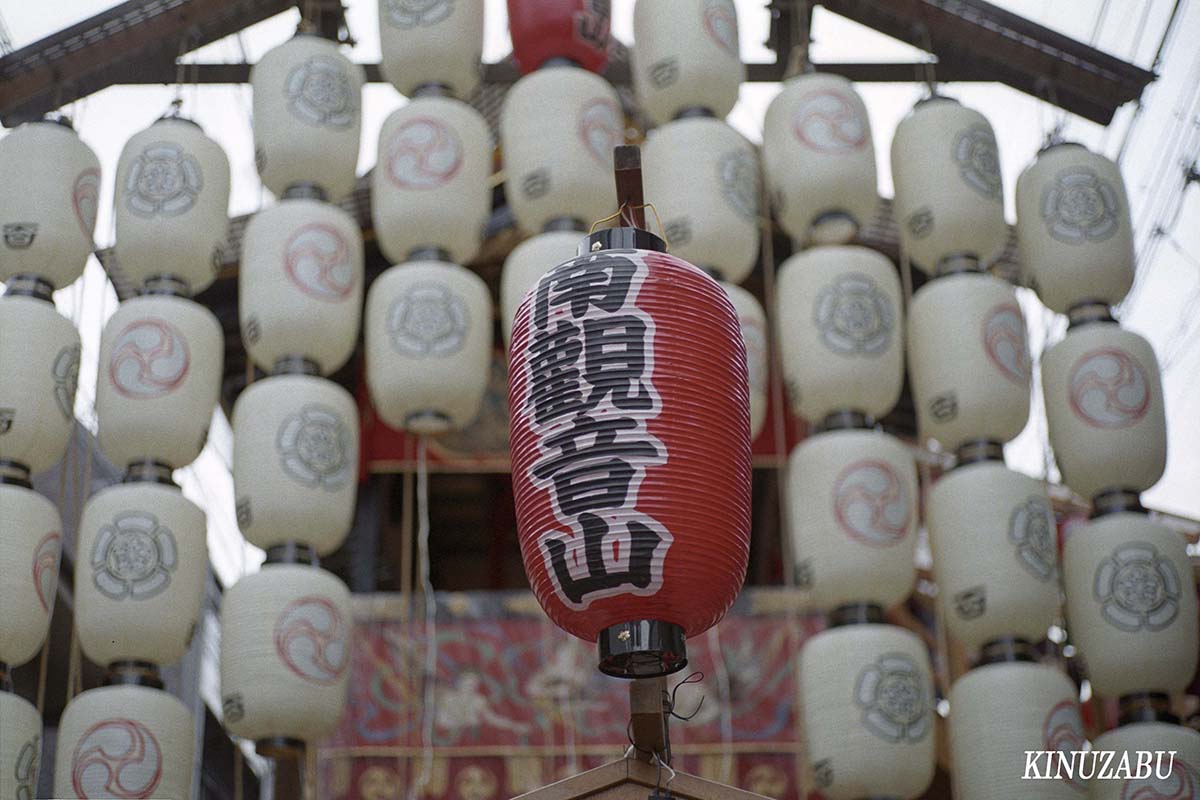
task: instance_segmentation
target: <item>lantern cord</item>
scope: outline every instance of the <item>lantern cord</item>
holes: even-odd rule
[[[656,221],[660,235],[668,253],[670,249],[669,241],[660,217],[654,204],[649,203],[638,205],[623,204],[616,212],[593,222],[589,229],[589,235],[593,233],[604,223],[617,220],[630,227],[639,227],[633,222],[632,212],[641,209],[650,209]]]
[[[436,714],[436,678],[438,655],[436,620],[437,606],[430,577],[428,488],[427,447],[426,436],[420,435],[417,441],[417,463],[416,476],[418,531],[417,535],[418,555],[418,567],[422,589],[422,600],[425,616],[425,629],[426,657],[424,671],[424,691],[422,737],[422,759],[421,770],[416,781],[410,787],[408,800],[415,800],[429,784],[432,771],[433,755],[432,744]]]
[[[715,666],[719,701],[720,723],[722,742],[722,780],[728,783],[732,778],[732,761],[730,747],[733,740],[732,707],[732,690],[730,678],[726,665],[718,627],[714,626],[707,633],[710,653]]]
[[[935,65],[936,59],[929,30],[923,22],[916,27],[916,32],[920,40],[919,47],[928,54],[928,58],[920,62],[917,68],[918,72],[918,79],[925,81],[930,96],[936,95],[936,81]]]
[[[678,691],[686,684],[701,684],[706,675],[701,671],[694,671],[674,686],[668,698],[664,690],[664,701],[666,708],[666,713],[670,716],[681,721],[688,721],[695,717],[702,708],[705,697],[703,694],[695,709],[688,715],[681,715],[676,712]]]

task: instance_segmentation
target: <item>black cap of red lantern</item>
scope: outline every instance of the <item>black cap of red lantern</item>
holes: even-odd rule
[[[552,60],[566,60],[592,72],[601,73],[607,65],[610,39],[610,0],[507,0],[509,23],[514,58],[523,74],[528,74]]]

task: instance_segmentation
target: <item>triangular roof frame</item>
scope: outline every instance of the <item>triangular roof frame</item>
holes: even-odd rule
[[[667,770],[660,771],[657,766],[632,758],[623,758],[521,795],[514,800],[576,800],[580,798],[590,798],[594,800],[643,800],[652,795],[657,787],[663,787],[659,795],[665,797]],[[679,800],[770,800],[764,796],[679,771],[675,771],[669,785],[670,796]]]

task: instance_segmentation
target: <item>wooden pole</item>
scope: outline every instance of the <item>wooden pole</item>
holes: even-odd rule
[[[635,758],[649,763],[657,753],[665,764],[670,762],[670,747],[668,731],[668,718],[666,712],[667,685],[665,677],[633,679],[630,684],[631,732]]]

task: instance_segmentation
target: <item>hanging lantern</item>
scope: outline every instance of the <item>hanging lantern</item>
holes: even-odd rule
[[[329,374],[342,367],[352,354],[357,342],[363,291],[363,256],[361,231],[349,214],[335,206],[310,199],[287,199],[254,215],[245,229],[239,284],[239,314],[243,341],[249,355],[262,370],[270,372],[281,359],[299,356],[314,363],[321,374]]]
[[[1117,770],[1126,758],[1131,769],[1131,776],[1107,780],[1093,780],[1089,786],[1089,800],[1183,800],[1200,797],[1200,733],[1182,725],[1149,722],[1124,725],[1099,735],[1093,744],[1094,751],[1115,753],[1109,769]],[[1143,769],[1138,763],[1145,753],[1153,754],[1151,763]]]
[[[831,413],[851,409],[876,419],[886,416],[896,405],[904,382],[903,317],[900,282],[896,270],[885,256],[862,247],[815,247],[791,257],[782,266],[778,285],[776,319],[785,382],[793,408],[805,419],[818,423]]]
[[[628,678],[667,674],[686,666],[685,639],[705,631],[720,619],[741,587],[748,555],[750,450],[746,360],[735,309],[718,284],[675,256],[629,246],[662,248],[661,240],[639,229],[617,228],[599,232],[580,245],[581,256],[549,270],[520,305],[514,325],[509,368],[512,470],[523,559],[535,595],[553,622],[581,639],[600,642],[601,671]],[[590,250],[607,242],[620,245],[617,251]]]
[[[233,470],[237,516],[240,529],[249,542],[264,549],[294,540],[311,546],[323,556],[335,550],[344,540],[353,522],[359,455],[358,409],[352,396],[336,383],[307,375],[279,375],[255,382],[240,395],[233,412],[234,451]]]
[[[1058,617],[1059,583],[1056,524],[1050,502],[1043,483],[1006,468],[1001,460],[961,465],[942,477],[933,485],[927,497],[926,515],[942,617],[949,632],[965,646],[973,650],[1003,637],[1016,637],[1032,643],[1040,642]]]
[[[372,174],[372,219],[381,250],[392,262],[403,262],[416,250],[441,250],[456,263],[467,263],[475,256],[491,209],[491,193],[487,186],[491,168],[491,145],[486,120],[470,106],[459,101],[440,97],[420,97],[394,112],[384,124],[379,137],[379,161]]]
[[[614,147],[624,142],[624,119],[617,93],[608,82],[586,71],[564,65],[544,68],[519,80],[508,93],[501,114],[500,129],[507,183],[505,196],[520,227],[531,233],[541,232],[549,224],[568,222],[577,230],[612,214],[612,160]]]
[[[636,44],[632,51],[633,81],[640,107],[655,124],[661,125],[690,110],[704,109],[723,119],[737,102],[740,85],[746,73],[740,58],[737,15],[733,0],[638,0],[634,8],[634,37]]]
[[[1051,666],[1023,662],[993,663],[969,671],[955,682],[950,693],[950,747],[956,800],[1007,800],[1030,797],[1030,783],[1025,779],[1028,751],[1058,751],[1066,754],[1086,749],[1087,743],[1079,710],[1076,689],[1067,676]],[[1063,779],[1038,781],[1035,785],[1037,800],[1079,800],[1087,791],[1084,781]],[[1038,774],[1044,774],[1047,757],[1043,755],[1038,765]]]
[[[300,34],[267,52],[252,69],[253,107],[255,159],[262,182],[278,198],[293,185],[311,185],[320,188],[332,202],[349,193],[354,187],[361,128],[361,92],[365,78],[362,68],[344,56],[335,42],[313,35]]]
[[[202,450],[219,393],[224,351],[222,328],[213,314],[200,304],[177,296],[145,295],[123,302],[105,325],[101,341],[96,402],[100,445],[110,460],[119,466],[148,458],[180,469],[193,461]]]
[[[349,674],[353,620],[350,595],[344,584],[333,575],[313,566],[267,564],[258,572],[242,579],[225,593],[221,614],[222,637],[220,658],[221,692],[225,727],[233,734],[258,742],[260,756],[322,738],[336,727],[345,705]]]
[[[930,275],[938,273],[946,261],[965,258],[985,267],[1001,254],[1009,233],[1004,218],[1003,193],[995,135],[988,121],[979,113],[947,97],[936,96],[920,102],[898,126],[892,143],[891,160],[895,194],[894,212],[903,248],[914,265]]]
[[[460,97],[466,97],[478,83],[484,34],[484,5],[482,0],[378,0],[378,10],[381,53],[381,73],[402,94],[412,96],[423,86],[438,85]]]
[[[185,704],[167,692],[141,686],[114,685],[89,690],[74,698],[63,713],[58,730],[54,778],[54,795],[63,798],[127,797],[132,798],[185,798],[191,794],[194,759],[194,721]]]
[[[1162,475],[1166,465],[1167,435],[1161,377],[1153,349],[1144,338],[1109,321],[1073,327],[1064,339],[1043,353],[1041,370],[1050,442],[1065,482],[1085,499],[1110,490],[1144,491],[1154,485]]]
[[[932,783],[935,767],[935,746],[932,669],[925,646],[915,634],[894,625],[857,624],[825,630],[803,643],[799,670],[807,749],[816,785],[825,800],[859,800],[866,797],[885,797],[909,800],[922,796]]]
[[[11,462],[38,474],[60,460],[67,446],[73,421],[80,356],[80,337],[75,327],[56,310],[52,302],[34,297],[10,294],[0,297],[0,383],[0,460]]]
[[[366,377],[373,405],[385,423],[394,428],[430,434],[463,429],[478,417],[490,377],[492,324],[491,297],[486,283],[476,274],[459,265],[438,261],[415,261],[396,266],[384,272],[372,285],[366,306]]]
[[[793,451],[788,463],[788,486],[795,583],[807,596],[811,608],[830,609],[853,603],[874,604],[885,610],[894,607],[908,597],[914,586],[918,487],[914,460],[904,444],[890,435],[875,430],[839,430],[820,433],[803,440]]]
[[[879,202],[874,148],[867,108],[850,81],[837,75],[812,73],[789,79],[768,108],[764,123],[762,153],[764,172],[780,226],[801,243],[838,244],[849,242],[873,219]]]
[[[707,270],[712,270],[731,283],[741,283],[753,269],[759,248],[759,167],[755,149],[742,135],[723,121],[709,118],[692,118],[672,122],[650,133],[644,151],[646,200],[657,208],[672,253]]]
[[[177,487],[150,483],[125,483],[106,488],[92,497],[84,507],[77,549],[75,580],[75,621],[83,651],[94,663],[105,665],[126,659],[166,666],[184,657],[200,615],[208,558],[204,511],[183,496]]]
[[[948,451],[972,441],[1006,442],[1018,435],[1025,425],[1029,415],[1031,364],[1025,321],[1012,286],[987,274],[969,272],[939,278],[923,287],[915,295],[909,308],[908,349],[910,376],[921,437],[935,439]]]
[[[1120,512],[1094,519],[1068,537],[1063,553],[1063,574],[1067,600],[1067,617],[1072,638],[1082,654],[1095,692],[1109,698],[1144,692],[1175,692],[1184,689],[1195,675],[1199,648],[1196,584],[1182,535],[1140,513]]]
[[[745,348],[750,396],[751,441],[756,440],[766,421],[768,378],[768,354],[767,323],[764,310],[754,295],[742,288],[722,281],[721,286],[726,292],[736,311]]]
[[[0,254],[0,281],[6,282],[16,275],[32,275],[50,283],[53,288],[64,288],[81,275],[92,250],[100,187],[100,164],[94,152],[81,141],[68,122],[44,120],[22,125],[4,137],[0,146],[0,175],[4,175],[4,190],[0,192]]]
[[[1044,304],[1061,313],[1082,302],[1100,302],[1111,306],[1119,303],[1129,291],[1134,278],[1134,250],[1132,224],[1123,180],[1116,164],[1076,143],[1059,143],[1042,150],[1018,180],[1016,191],[1017,222],[1016,228],[1022,259]]]
[[[517,245],[508,256],[503,266],[500,291],[501,299],[502,327],[505,344],[510,343],[514,316],[527,291],[534,286],[539,278],[552,267],[573,258],[584,234],[575,230],[562,231],[551,231],[533,236]]]
[[[0,739],[0,796],[17,800],[33,800],[37,791],[41,757],[42,722],[40,713],[36,707],[16,694],[0,691],[0,729],[5,733]]]
[[[31,660],[41,648],[47,635],[57,590],[61,545],[61,524],[58,512],[53,503],[31,489],[14,484],[0,483],[0,608],[4,609],[0,621],[0,665],[18,666]]]
[[[114,207],[116,238],[114,249],[120,274],[134,287],[141,287],[147,279],[169,275],[186,283],[189,293],[198,293],[211,284],[221,265],[221,248],[225,244],[230,183],[230,170],[227,157],[219,145],[205,135],[200,126],[188,119],[163,117],[132,137],[125,145],[118,163]]]
[[[528,74],[554,60],[568,60],[587,70],[597,73],[603,72],[608,62],[608,51],[610,43],[610,2],[606,0],[507,0],[510,33],[513,45],[513,56],[522,72]]]

